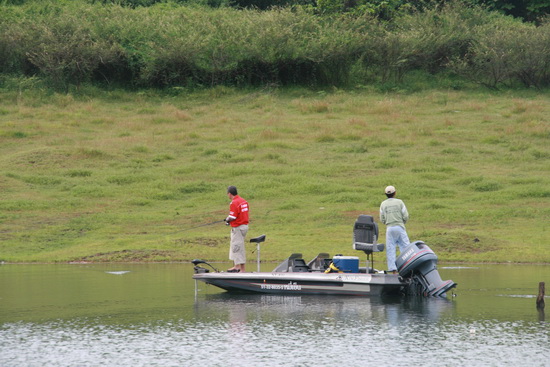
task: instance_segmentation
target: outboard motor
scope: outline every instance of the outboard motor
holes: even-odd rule
[[[436,266],[437,262],[437,257],[433,251],[422,241],[416,241],[406,248],[396,261],[397,269],[401,277],[411,279],[412,285],[418,282],[421,286],[421,292],[426,295],[431,296],[445,296],[445,293],[457,285],[451,280],[443,281],[440,276]]]

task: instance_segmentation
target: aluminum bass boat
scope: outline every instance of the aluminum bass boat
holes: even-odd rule
[[[458,285],[451,280],[443,281],[437,270],[437,256],[423,241],[412,242],[396,260],[398,274],[390,274],[374,269],[373,254],[384,250],[384,244],[377,243],[378,233],[378,226],[370,215],[360,215],[354,225],[353,234],[353,249],[365,252],[367,257],[366,266],[359,267],[359,257],[338,255],[331,257],[326,253],[322,253],[306,263],[299,253],[292,254],[275,268],[272,272],[245,272],[241,273],[221,272],[205,261],[197,259],[192,261],[195,266],[193,278],[231,292],[248,292],[274,294],[299,295],[309,294],[320,295],[346,295],[369,296],[396,295],[400,294],[445,297],[447,292]],[[249,240],[258,245],[258,253],[260,245],[267,237],[263,235]]]

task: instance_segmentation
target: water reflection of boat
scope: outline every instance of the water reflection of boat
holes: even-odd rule
[[[374,297],[330,296],[313,295],[309,296],[266,294],[254,294],[224,292],[215,294],[208,294],[195,300],[195,313],[210,318],[214,315],[225,314],[232,320],[238,319],[247,320],[253,319],[255,314],[263,319],[280,320],[296,319],[305,320],[318,320],[327,318],[343,320],[369,320],[376,319],[385,320],[393,325],[398,325],[405,319],[420,317],[424,320],[431,320],[436,321],[446,314],[452,313],[454,309],[454,302],[445,298],[388,296]]]
[[[379,296],[407,294],[419,294],[427,296],[444,297],[449,290],[457,285],[452,280],[442,281],[437,269],[437,256],[424,242],[418,241],[411,244],[396,260],[398,274],[388,274],[378,271],[368,264],[373,265],[373,253],[383,251],[385,245],[377,243],[378,227],[371,216],[361,214],[353,226],[353,248],[367,254],[367,267],[359,267],[359,257],[338,255],[331,258],[328,254],[323,253],[306,263],[300,253],[293,254],[276,267],[272,272],[260,272],[240,273],[220,272],[205,261],[193,260],[195,267],[194,279],[213,285],[231,292],[247,292],[271,294],[306,295],[334,295]],[[250,240],[258,245],[265,240],[265,235]],[[214,273],[200,264],[208,264]]]

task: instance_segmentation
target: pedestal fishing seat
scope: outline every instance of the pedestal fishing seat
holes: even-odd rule
[[[371,272],[369,268],[369,258],[371,263],[371,270],[374,266],[373,252],[380,252],[384,251],[385,245],[381,243],[377,243],[379,232],[378,225],[370,215],[359,215],[359,216],[354,225],[353,234],[353,249],[364,252],[367,256],[367,267],[366,272]]]

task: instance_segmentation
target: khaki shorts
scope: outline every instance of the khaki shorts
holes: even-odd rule
[[[241,264],[246,264],[245,238],[248,231],[248,225],[242,225],[240,226],[231,228],[231,237],[229,253],[229,259],[234,261],[234,265]]]

